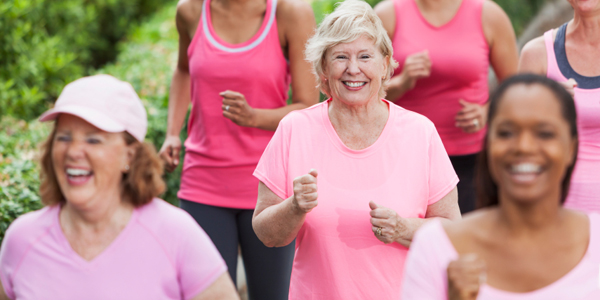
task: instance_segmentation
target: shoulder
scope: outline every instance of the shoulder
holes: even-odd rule
[[[522,49],[519,64],[519,73],[534,73],[542,75],[546,75],[547,65],[547,51],[545,43],[545,36],[540,36],[528,42]]]
[[[199,229],[199,225],[195,221],[189,214],[180,208],[174,206],[161,199],[155,198],[149,203],[137,209],[138,213],[137,221],[155,236],[160,239],[172,237],[173,235],[177,235],[182,232],[188,232],[197,228]]]
[[[489,209],[483,208],[467,214],[460,220],[444,223],[443,228],[448,238],[457,250],[459,253],[462,248],[470,244],[475,240],[479,240],[483,237],[489,236],[489,233],[493,232],[491,220],[494,219],[495,212],[494,208]]]
[[[409,128],[418,130],[419,132],[423,132],[428,133],[427,137],[434,132],[437,133],[435,126],[432,121],[423,115],[406,109],[393,103],[388,101],[390,107],[391,113],[396,114],[395,121],[400,126],[396,126],[397,130],[403,131]]]
[[[288,26],[301,26],[303,27],[308,26],[311,28],[315,25],[313,10],[308,2],[300,0],[277,0],[277,7],[276,14],[277,22]],[[289,28],[293,30],[294,27]]]
[[[7,254],[11,259],[15,259],[12,254],[24,255],[29,247],[30,247],[43,236],[48,233],[50,228],[57,223],[58,206],[52,206],[50,207],[45,207],[37,211],[31,212],[23,215],[14,220],[7,230],[2,243],[3,260]]]
[[[390,25],[395,28],[395,4],[394,0],[386,0],[379,2],[374,8],[375,13],[376,13],[382,21],[385,28],[388,29],[389,24]]]
[[[202,7],[204,0],[179,0],[177,4],[176,15],[176,19],[177,25],[184,25],[186,28],[192,26],[198,22],[200,18],[202,10]]]
[[[500,35],[507,35],[513,36],[514,32],[511,21],[508,16],[504,11],[498,4],[491,0],[483,0],[482,11],[482,16],[481,14],[483,28],[488,44],[492,41],[493,42],[495,36]]]
[[[288,128],[296,127],[301,126],[301,127],[313,125],[320,124],[319,120],[320,120],[323,108],[323,106],[328,106],[327,101],[324,101],[303,109],[293,111],[287,114],[281,121],[279,127]]]

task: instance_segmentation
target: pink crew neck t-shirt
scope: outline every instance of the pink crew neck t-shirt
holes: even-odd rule
[[[256,204],[258,180],[251,175],[274,132],[260,129],[240,126],[222,115],[222,98],[218,93],[229,90],[241,93],[251,107],[259,109],[275,109],[286,105],[290,80],[289,67],[281,48],[276,17],[277,0],[266,0],[267,8],[261,28],[251,39],[243,43],[232,45],[221,39],[213,29],[210,11],[210,0],[205,0],[203,6],[202,14],[194,37],[188,49],[192,107],[188,124],[188,137],[185,143],[186,153],[184,158],[180,189],[178,193],[179,198],[208,205],[240,209],[254,209]]]
[[[458,259],[458,254],[447,235],[442,225],[437,219],[423,226],[416,234],[411,245],[411,250],[406,261],[403,295],[403,299],[434,300],[447,300],[447,267],[450,262]],[[534,291],[525,293],[517,293],[500,290],[485,284],[481,286],[477,300],[595,300],[600,298],[600,214],[590,214],[590,241],[586,253],[580,262],[569,272],[561,278],[550,285]]]
[[[577,161],[572,176],[570,185],[569,194],[564,205],[568,208],[575,209],[587,212],[600,212],[600,88],[592,89],[588,89],[574,88],[574,98],[577,114],[577,122],[579,137],[579,145]],[[544,34],[547,56],[547,77],[555,80],[559,82],[566,82],[567,80],[561,72],[558,66],[554,49],[553,29]]]
[[[208,236],[186,212],[159,199],[155,199],[148,204],[134,210],[129,223],[111,244],[100,255],[87,262],[72,249],[61,228],[59,221],[60,206],[47,207],[20,217],[12,223],[7,231],[0,250],[0,278],[6,294],[11,299],[27,300],[52,299],[71,300],[166,299],[191,299],[200,293],[226,272],[226,265]]]
[[[254,175],[279,197],[285,200],[293,195],[293,179],[307,173],[312,168],[318,169],[318,206],[308,213],[296,239],[296,249],[291,278],[289,300],[369,299],[396,300],[400,297],[403,264],[408,249],[398,243],[384,244],[375,237],[371,229],[369,200],[392,209],[404,218],[424,218],[428,207],[442,198],[456,186],[458,179],[433,124],[424,117],[387,102],[390,111],[387,122],[377,141],[366,149],[352,150],[345,146],[338,136],[329,119],[328,112],[329,100],[306,109],[293,112],[283,119],[260,160]]]
[[[489,48],[482,28],[482,9],[484,0],[463,0],[455,16],[447,23],[438,27],[431,25],[422,15],[415,0],[393,0],[395,5],[396,23],[393,39],[394,57],[400,64],[399,68],[393,73],[397,76],[401,74],[404,62],[408,56],[427,49],[431,62],[431,73],[429,77],[418,79],[414,88],[403,95],[395,103],[400,106],[428,117],[435,125],[438,132],[449,155],[468,155],[480,152],[486,128],[474,133],[466,133],[455,126],[455,116],[462,109],[459,99],[482,105],[486,103],[488,96],[488,84]]]

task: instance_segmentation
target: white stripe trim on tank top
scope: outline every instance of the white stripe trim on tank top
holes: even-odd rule
[[[256,40],[250,44],[239,48],[233,48],[225,46],[219,43],[211,34],[208,26],[206,14],[206,10],[209,9],[208,4],[208,0],[203,1],[205,4],[203,9],[201,18],[202,18],[203,31],[207,38],[210,43],[217,48],[221,50],[226,52],[235,53],[247,51],[252,49],[259,45],[267,36],[273,23],[275,19],[276,12],[277,0],[272,0],[271,10],[267,24],[260,36]]]

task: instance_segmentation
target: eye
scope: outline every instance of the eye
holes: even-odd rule
[[[364,54],[359,57],[362,59],[367,59],[371,58],[371,56],[367,54]]]
[[[539,138],[547,140],[549,139],[553,139],[555,137],[555,133],[552,131],[546,130],[542,130],[537,133],[537,134]]]
[[[497,129],[496,135],[500,138],[508,139],[509,138],[513,136],[513,132],[511,130],[503,129],[499,129],[498,131]]]
[[[68,135],[63,134],[61,135],[56,135],[55,138],[56,141],[65,142],[71,141],[71,137]]]
[[[340,55],[336,56],[336,59],[344,59],[348,58],[344,55]]]
[[[88,137],[86,140],[87,143],[92,144],[100,144],[102,142],[101,139],[94,137]]]

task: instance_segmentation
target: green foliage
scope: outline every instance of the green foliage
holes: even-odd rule
[[[81,77],[94,68],[114,59],[117,53],[116,44],[133,24],[149,13],[157,9],[165,0],[63,0],[59,1],[29,0],[9,0],[0,2],[0,116],[10,115],[27,120],[33,119],[46,109],[58,95],[66,83]]]
[[[116,61],[97,71],[97,73],[110,74],[120,79],[131,83],[142,99],[148,113],[148,132],[146,140],[154,145],[158,151],[161,147],[166,135],[168,104],[168,89],[170,85],[171,77],[177,61],[178,37],[174,21],[176,2],[173,1],[144,24],[132,30],[126,41],[118,45],[120,53]],[[178,201],[176,194],[179,188],[181,173],[181,163],[175,172],[164,175],[167,186],[167,192],[160,197],[176,205]],[[183,142],[186,137],[186,131],[185,127],[180,135]],[[179,161],[183,162],[183,153]]]
[[[39,175],[37,165],[34,161],[38,152],[37,145],[47,137],[50,131],[48,125],[37,122],[28,123],[22,120],[19,121],[13,118],[8,117],[0,121],[0,233],[0,240],[4,237],[4,233],[12,221],[20,215],[27,212],[38,209],[42,207],[38,191],[39,189]]]

